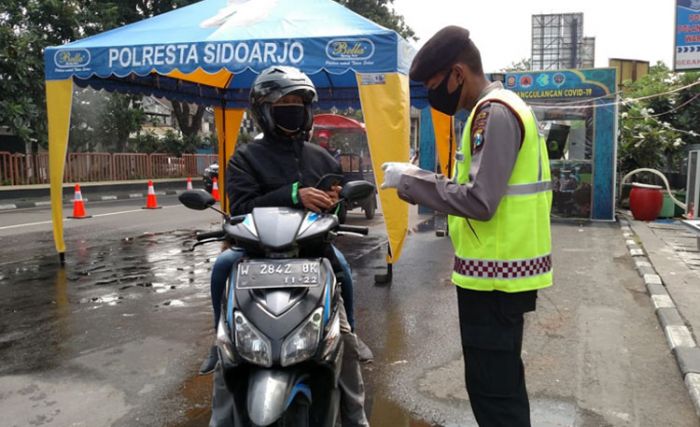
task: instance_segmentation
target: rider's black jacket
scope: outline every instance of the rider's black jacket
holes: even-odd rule
[[[240,146],[229,161],[226,173],[226,191],[229,197],[231,215],[249,214],[255,207],[291,207],[302,208],[301,200],[293,201],[293,186],[297,181],[299,188],[316,186],[322,176],[329,174],[342,174],[342,169],[336,160],[322,147],[306,142],[274,139],[268,136]]]

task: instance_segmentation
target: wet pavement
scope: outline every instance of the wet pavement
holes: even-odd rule
[[[187,251],[194,239],[191,230],[144,234],[99,245],[95,240],[73,249],[65,270],[56,267],[53,254],[0,265],[0,411],[11,426],[162,426],[195,427],[208,425],[211,377],[194,375],[212,340],[208,274],[219,249],[215,244]],[[698,421],[648,301],[616,226],[562,224],[554,226],[556,286],[541,293],[537,312],[527,316],[524,351],[534,426],[696,426]],[[367,387],[367,410],[373,427],[475,426],[464,387],[454,289],[449,280],[452,255],[449,239],[435,237],[435,224],[429,221],[413,229],[390,285],[375,286],[374,274],[383,273],[386,247],[380,217],[372,222],[372,235],[365,238],[350,237],[337,241],[354,268],[357,332],[374,351],[375,361],[363,366]]]
[[[0,358],[4,362],[0,367],[0,391],[3,409],[16,408],[14,425],[71,425],[77,421],[87,425],[109,425],[127,417],[141,425],[159,425],[162,415],[158,413],[159,402],[192,371],[193,357],[198,354],[210,314],[206,276],[217,251],[216,245],[201,247],[193,253],[186,250],[193,241],[191,232],[179,232],[143,235],[104,246],[91,246],[73,252],[65,269],[57,268],[53,259],[36,258],[29,262],[4,265],[0,271]],[[71,414],[70,408],[84,399],[100,402],[100,410]],[[144,407],[146,402],[153,403],[152,409]],[[29,401],[32,411],[26,411]]]

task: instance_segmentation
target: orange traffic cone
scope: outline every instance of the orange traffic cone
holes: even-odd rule
[[[213,183],[212,194],[213,198],[217,201],[220,201],[220,198],[218,185],[218,181],[216,177],[213,177]]]
[[[83,219],[92,217],[88,215],[87,216],[79,184],[75,184],[75,190],[73,202],[73,215],[68,218],[76,219]]]
[[[187,185],[186,190],[193,190],[192,180],[191,177],[188,177],[187,180]]]
[[[148,182],[148,192],[147,196],[146,205],[143,209],[159,209],[161,208],[157,205],[157,201],[153,183],[150,179]]]

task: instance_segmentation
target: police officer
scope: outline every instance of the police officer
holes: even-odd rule
[[[428,99],[433,108],[451,116],[462,108],[470,111],[456,159],[453,180],[418,168],[408,163],[387,163],[382,166],[386,175],[382,188],[397,188],[400,198],[411,203],[418,203],[448,214],[450,231],[455,253],[452,281],[456,286],[466,385],[473,411],[480,426],[530,426],[529,404],[521,355],[524,313],[535,310],[537,290],[552,285],[550,221],[551,191],[549,163],[546,146],[533,113],[521,99],[498,82],[490,83],[484,76],[479,51],[470,38],[467,29],[451,26],[438,31],[416,54],[410,70],[410,79],[422,82],[428,88]]]

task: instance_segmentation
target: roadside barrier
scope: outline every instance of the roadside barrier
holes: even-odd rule
[[[158,153],[68,153],[66,157],[64,177],[64,182],[92,182],[171,178],[184,178],[190,176],[201,176],[205,168],[218,160],[218,154],[183,154],[179,156],[174,154]],[[45,184],[49,182],[48,153],[40,153],[33,155],[0,151],[0,185],[14,185]]]

